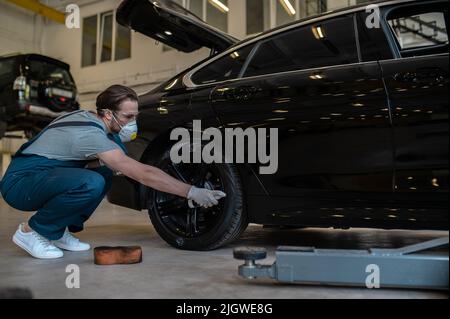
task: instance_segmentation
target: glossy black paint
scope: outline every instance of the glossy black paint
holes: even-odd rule
[[[179,126],[191,127],[193,119],[202,119],[203,127],[242,127],[279,128],[279,169],[276,175],[259,175],[256,165],[239,165],[250,222],[268,225],[282,225],[336,227],[362,227],[420,229],[448,229],[448,150],[449,146],[448,117],[448,53],[405,58],[400,58],[394,50],[387,56],[386,49],[393,46],[392,39],[384,34],[387,29],[378,29],[364,35],[364,47],[369,50],[360,56],[360,63],[341,65],[267,75],[190,88],[182,86],[182,79],[188,70],[149,93],[141,97],[140,140],[129,148],[140,146],[133,152],[136,159],[143,161],[167,147],[168,135],[172,128]],[[125,188],[118,182],[109,198],[111,202],[138,209],[147,208],[145,194],[138,185],[134,186],[142,198],[131,204],[119,191]],[[370,42],[375,39],[379,42],[379,49]],[[380,61],[369,61],[372,56],[378,56]]]
[[[393,116],[395,146],[395,167],[396,175],[395,193],[398,200],[407,200],[413,196],[416,200],[426,201],[432,200],[435,205],[446,205],[448,198],[449,119],[448,114],[449,93],[448,88],[449,75],[448,62],[448,53],[428,56],[409,58],[402,60],[385,61],[381,63],[388,90]]]
[[[119,24],[124,25],[184,52],[191,52],[197,50],[202,47],[207,47],[215,51],[221,51],[236,43],[237,39],[206,24],[198,17],[173,1],[167,0],[150,1],[146,0],[124,0],[117,10],[117,20]]]

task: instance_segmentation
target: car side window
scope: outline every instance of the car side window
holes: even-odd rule
[[[448,8],[441,4],[429,5],[425,5],[413,7],[407,6],[394,9],[387,16],[387,21],[391,31],[396,41],[399,51],[402,56],[414,56],[449,52],[448,41]]]
[[[244,77],[275,73],[288,71],[359,62],[358,58],[354,27],[353,16],[342,16],[314,24],[300,27],[293,30],[285,32],[270,39],[262,42],[251,60],[244,74]]]
[[[209,64],[192,75],[191,79],[193,83],[198,84],[196,85],[213,83],[237,78],[238,77],[243,66],[253,47],[253,44],[248,46],[237,50],[215,61]]]
[[[358,38],[360,49],[362,62],[374,61],[378,61],[385,60],[393,58],[393,53],[392,51],[385,33],[382,28],[374,27],[369,27],[366,23],[367,20],[371,18],[370,13],[364,11],[356,14],[356,19],[358,31]]]

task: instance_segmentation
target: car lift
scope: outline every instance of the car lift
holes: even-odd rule
[[[265,248],[238,248],[234,250],[234,258],[246,261],[243,265],[239,266],[239,275],[247,279],[264,278],[270,278],[286,283],[292,283],[326,285],[351,286],[374,288],[405,288],[449,290],[449,258],[448,251],[429,252],[428,250],[448,246],[450,237],[445,237],[417,244],[394,249],[343,250],[339,249],[318,249],[311,247],[279,247],[276,251],[276,261],[271,265],[262,265],[254,262],[268,257]],[[367,281],[377,271],[379,275],[378,286],[371,286]]]

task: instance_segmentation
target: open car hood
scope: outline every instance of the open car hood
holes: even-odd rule
[[[192,52],[201,48],[206,47],[216,52],[220,52],[228,48],[237,42],[237,39],[207,24],[194,14],[178,4],[170,0],[124,0],[117,9],[117,22],[122,25],[130,28],[178,50],[185,52]]]

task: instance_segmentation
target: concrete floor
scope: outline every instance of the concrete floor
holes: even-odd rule
[[[160,239],[152,227],[146,214],[124,209],[104,202],[87,225],[86,230],[78,237],[91,243],[93,247],[104,245],[139,245],[143,247],[144,261],[140,265],[101,267],[93,264],[92,251],[83,253],[66,253],[63,259],[47,261],[33,259],[12,243],[10,239],[18,224],[28,218],[30,214],[17,211],[11,208],[0,197],[0,287],[29,287],[36,298],[191,298],[235,299],[260,298],[321,298],[448,298],[448,292],[401,290],[374,290],[351,288],[287,285],[268,280],[248,281],[241,279],[237,274],[237,268],[240,262],[232,258],[232,248],[239,246],[261,246],[269,248],[269,257],[264,263],[273,263],[273,253],[278,245],[313,246],[320,248],[345,248],[362,249],[375,246],[382,247],[396,247],[444,236],[449,236],[447,232],[422,231],[418,232],[357,229],[348,231],[340,230],[309,229],[288,231],[264,229],[258,226],[250,226],[241,238],[231,246],[212,252],[186,252],[173,249]],[[66,267],[70,264],[77,264],[80,268],[80,289],[66,289]]]

